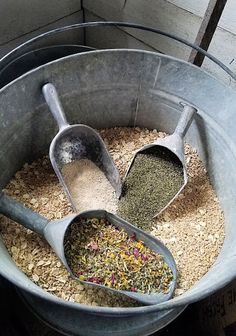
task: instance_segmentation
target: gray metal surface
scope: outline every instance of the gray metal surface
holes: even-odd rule
[[[175,158],[180,162],[183,169],[183,184],[180,189],[176,192],[175,196],[159,211],[153,216],[155,217],[161,214],[177,197],[183,190],[187,183],[188,177],[185,163],[184,148],[184,137],[192,122],[194,115],[197,111],[194,107],[190,106],[191,105],[184,104],[183,112],[181,114],[180,118],[173,134],[168,136],[163,139],[159,139],[150,144],[144,146],[137,151],[134,156],[127,170],[125,178],[126,178],[134,162],[135,158],[137,154],[148,152],[149,148],[156,149],[158,154],[158,149],[161,148],[165,153],[172,152]],[[182,102],[180,105],[182,106]]]
[[[78,45],[68,45],[53,45],[37,49],[27,52],[22,55],[17,57],[8,63],[3,68],[0,61],[0,88],[1,88],[23,74],[41,65],[45,64],[49,62],[69,55],[87,51],[94,50],[94,48]]]
[[[55,87],[52,83],[48,83],[43,86],[42,90],[44,97],[51,112],[59,127],[59,131],[52,141],[49,151],[49,156],[53,167],[75,211],[76,211],[76,203],[72,196],[68,187],[65,182],[62,171],[64,165],[75,160],[87,159],[95,163],[103,172],[115,190],[118,198],[121,193],[121,181],[119,172],[112,159],[106,147],[104,142],[98,133],[92,128],[86,125],[80,123],[75,125],[69,125],[66,119],[62,105]]]
[[[43,236],[47,241],[68,271],[70,273],[71,277],[84,284],[88,284],[95,287],[102,288],[111,292],[125,295],[142,303],[148,305],[155,304],[166,301],[172,297],[176,284],[176,279],[177,275],[176,266],[173,256],[165,245],[161,241],[132,225],[116,215],[113,214],[100,209],[98,210],[85,211],[79,214],[72,214],[58,220],[50,221],[1,192],[0,195],[0,213],[23,225],[27,228],[38,233]],[[70,225],[75,222],[80,220],[80,218],[102,218],[107,220],[116,227],[124,230],[131,236],[135,235],[136,239],[141,241],[152,250],[162,255],[165,261],[172,271],[173,278],[166,293],[160,292],[154,292],[149,294],[122,290],[116,290],[103,285],[91,282],[79,280],[73,273],[69,266],[65,256],[64,249],[65,235]]]
[[[13,175],[25,162],[29,162],[46,153],[53,137],[56,133],[56,127],[50,116],[46,111],[47,107],[41,93],[41,86],[51,80],[59,90],[64,107],[70,123],[81,122],[95,128],[122,126],[136,126],[154,128],[169,133],[173,132],[181,112],[179,104],[182,100],[196,107],[198,112],[186,136],[186,141],[196,148],[205,165],[224,211],[226,236],[223,247],[215,263],[200,281],[182,295],[154,306],[131,308],[92,307],[64,301],[38,287],[16,267],[3,243],[0,244],[0,273],[20,288],[26,300],[42,318],[52,325],[68,334],[79,335],[147,335],[161,328],[179,314],[186,305],[199,300],[222,288],[236,277],[236,229],[235,225],[236,211],[235,203],[236,195],[236,142],[235,121],[236,93],[231,89],[204,71],[192,65],[174,58],[151,52],[122,50],[95,51],[67,57],[36,69],[18,79],[0,91],[0,113],[1,123],[0,142],[1,146],[0,157],[0,186],[4,187]]]

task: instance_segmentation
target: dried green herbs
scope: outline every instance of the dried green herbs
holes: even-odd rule
[[[72,273],[81,280],[96,283],[120,290],[136,291],[145,293],[156,292],[167,292],[173,277],[171,270],[164,260],[163,256],[145,246],[143,242],[139,240],[134,236],[129,237],[127,233],[122,229],[117,228],[104,219],[91,219],[81,218],[81,220],[72,224],[69,228],[66,234],[64,243],[65,251],[65,256]]]
[[[183,168],[181,163],[172,152],[163,148],[154,147],[137,154],[133,164],[124,182],[122,197],[118,205],[118,214],[125,219],[143,229],[149,230],[152,223],[153,216],[166,206],[169,202],[176,194],[184,183],[183,174]]]

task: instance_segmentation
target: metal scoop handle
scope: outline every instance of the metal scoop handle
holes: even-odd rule
[[[93,286],[102,288],[114,292],[126,295],[145,304],[156,304],[162,302],[171,298],[176,284],[176,265],[173,256],[166,246],[157,239],[153,237],[113,214],[109,213],[104,210],[94,210],[88,211],[78,214],[72,214],[58,220],[50,221],[29,209],[2,193],[0,193],[0,212],[10,218],[28,228],[44,236],[64,265],[73,278],[85,284],[89,284]],[[118,290],[113,288],[109,288],[104,285],[97,284],[87,281],[81,281],[74,275],[67,262],[64,252],[64,239],[67,228],[72,222],[81,216],[88,218],[103,218],[108,220],[112,224],[119,228],[123,229],[130,235],[135,235],[137,240],[141,240],[151,249],[163,255],[173,274],[173,279],[167,292],[156,292],[149,294],[122,290]]]
[[[66,119],[64,111],[58,95],[56,89],[54,85],[50,83],[48,83],[43,86],[42,91],[47,104],[52,114],[58,125],[59,129],[60,130],[64,129],[64,128],[69,126],[69,124]]]
[[[0,195],[0,213],[1,213],[14,221],[19,223],[25,227],[41,235],[43,235],[43,233],[44,229],[49,222],[47,219],[40,215],[36,213],[32,210],[23,206],[22,204],[16,201],[10,197],[1,192]]]
[[[177,125],[173,135],[178,135],[183,139],[187,132],[192,122],[194,115],[197,111],[197,109],[192,106],[182,103],[180,105],[184,107]]]

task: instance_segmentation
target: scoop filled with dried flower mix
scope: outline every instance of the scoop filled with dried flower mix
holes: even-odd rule
[[[80,219],[73,222],[69,227],[65,235],[64,244],[65,257],[69,267],[75,277],[84,282],[89,283],[115,291],[118,291],[146,304],[153,304],[161,302],[170,298],[174,290],[176,278],[176,269],[174,259],[168,250],[161,242],[114,215],[104,211],[100,212],[100,216],[93,217],[94,211],[90,211],[80,215]],[[89,212],[90,216],[86,216]]]
[[[73,278],[88,284],[124,294],[145,304],[156,304],[169,299],[172,295],[176,284],[176,265],[170,252],[161,242],[115,215],[102,210],[92,210],[77,214],[72,214],[58,220],[50,221],[42,216],[27,208],[7,195],[0,193],[0,213],[1,213],[26,227],[44,236]]]

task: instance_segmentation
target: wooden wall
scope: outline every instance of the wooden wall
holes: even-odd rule
[[[83,5],[86,10],[85,15],[86,21],[93,20],[109,20],[130,21],[156,27],[168,32],[171,32],[194,43],[197,33],[208,4],[208,0],[110,0],[84,0]],[[152,48],[161,52],[187,60],[190,53],[190,49],[168,39],[157,36],[151,34],[128,30],[129,35],[127,36],[120,32],[116,36],[109,36],[109,32],[104,35],[98,29],[97,33],[94,31],[88,34],[87,44],[93,44],[97,47],[100,42],[102,47],[109,47],[111,39],[113,47],[116,43],[119,47],[125,40],[125,45],[135,45],[135,39],[142,43],[142,47]],[[228,0],[227,4],[209,49],[211,53],[236,72],[236,0]],[[224,80],[229,84],[232,84],[228,75],[224,75],[223,71],[206,59],[202,67]]]
[[[83,18],[81,7],[81,0],[49,0],[51,1],[43,0],[23,0],[19,1],[13,0],[0,0],[0,7],[1,18],[0,23],[0,57],[21,43],[45,31],[61,26],[78,22],[82,22]],[[82,41],[82,33],[78,38]]]

